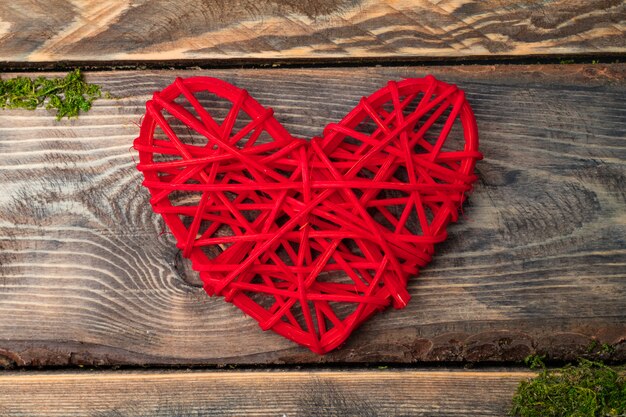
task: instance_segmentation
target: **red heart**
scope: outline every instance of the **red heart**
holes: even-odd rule
[[[179,79],[149,100],[139,136],[134,144],[141,158],[137,168],[143,172],[154,212],[162,214],[185,257],[189,257],[210,295],[220,295],[257,320],[263,330],[270,329],[322,355],[340,345],[364,320],[393,301],[395,308],[403,308],[410,298],[406,288],[407,280],[430,261],[436,243],[445,240],[447,223],[457,220],[459,208],[476,178],[472,171],[479,154],[476,121],[461,89],[429,77],[391,82],[359,103],[340,123],[327,125],[322,136],[309,141],[292,137],[276,120],[271,109],[263,107],[246,92],[222,80],[205,77]],[[209,103],[215,107],[216,99],[230,108],[222,120],[205,109],[198,96],[212,95]],[[450,149],[449,131],[459,119],[462,127],[461,142]]]

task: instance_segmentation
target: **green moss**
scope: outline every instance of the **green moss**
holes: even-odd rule
[[[55,109],[57,121],[64,117],[77,117],[80,111],[86,112],[90,109],[93,101],[102,96],[101,86],[86,83],[80,70],[76,69],[62,78],[46,78],[41,76],[35,79],[24,77],[18,77],[4,80],[0,80],[0,107],[4,109],[24,109],[33,110],[43,105],[47,109]]]
[[[529,356],[525,358],[524,362],[532,369],[545,368],[545,366],[543,362],[545,358],[545,356],[535,355],[529,355]]]
[[[588,346],[587,347],[587,353],[591,353],[595,350],[600,346],[599,342],[595,339],[592,339]]]
[[[521,382],[513,399],[513,407],[510,415],[524,417],[593,417],[626,416],[626,368],[611,368],[600,363],[581,359],[577,365],[568,365],[559,369],[547,369],[539,356],[527,357],[527,363],[533,368],[542,368],[538,376],[530,380]]]
[[[615,347],[609,344],[605,343],[604,342],[601,346],[601,353],[606,354],[610,354],[614,353],[615,349]]]

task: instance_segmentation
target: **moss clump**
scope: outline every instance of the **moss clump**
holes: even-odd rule
[[[540,375],[530,380],[521,382],[513,399],[513,407],[510,415],[525,417],[593,417],[626,416],[626,371],[624,367],[615,369],[597,362],[581,359],[576,366],[571,364],[559,369],[546,369],[540,357],[535,356],[527,358],[527,362],[533,368],[541,368]]]
[[[77,117],[80,111],[86,112],[90,109],[93,101],[102,96],[101,86],[86,83],[80,70],[76,69],[62,78],[55,78],[49,79],[42,76],[35,79],[24,77],[18,77],[4,80],[0,80],[0,107],[4,109],[25,109],[32,110],[45,105],[46,109],[55,109],[57,121],[64,117]]]

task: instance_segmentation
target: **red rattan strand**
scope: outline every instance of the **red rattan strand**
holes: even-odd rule
[[[272,110],[262,107],[247,92],[219,79],[204,77],[179,79],[150,99],[135,146],[141,158],[137,168],[143,172],[154,212],[162,214],[184,256],[190,258],[210,295],[221,295],[258,321],[263,330],[270,329],[322,355],[340,345],[359,324],[391,303],[400,309],[408,303],[407,281],[430,261],[436,243],[445,240],[447,224],[457,219],[460,206],[476,177],[472,173],[479,157],[477,127],[471,109],[459,88],[429,77],[391,82],[359,103],[341,122],[327,125],[322,136],[308,141],[294,138],[274,119]],[[212,115],[196,97],[201,92],[228,104],[230,109],[222,121]],[[464,143],[455,150],[443,148],[456,120],[461,121]],[[204,144],[190,143],[181,135],[180,126],[207,139]]]

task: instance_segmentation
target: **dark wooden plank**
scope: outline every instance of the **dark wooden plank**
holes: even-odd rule
[[[511,361],[537,351],[559,360],[590,353],[618,360],[626,359],[626,218],[624,214],[626,166],[626,64],[613,65],[499,66],[340,69],[111,72],[88,74],[89,81],[100,83],[118,99],[97,101],[92,111],[76,120],[57,122],[47,110],[0,112],[0,360],[6,365],[292,363],[316,362]],[[263,103],[274,108],[278,119],[296,135],[308,138],[319,133],[326,123],[340,119],[365,94],[372,92],[390,80],[429,73],[464,87],[477,115],[485,160],[478,163],[479,182],[465,209],[465,218],[450,228],[448,241],[438,246],[436,260],[408,285],[413,299],[407,309],[380,313],[358,330],[341,350],[319,357],[270,332],[262,332],[254,321],[220,299],[207,297],[168,234],[162,235],[163,222],[151,212],[130,148],[146,99],[177,76],[208,75],[221,77],[246,88]]]
[[[24,373],[0,373],[0,417],[32,416],[96,416],[100,417],[161,416],[420,416],[505,416],[510,408],[511,399],[519,382],[534,375],[529,372],[503,370],[495,371],[424,371],[392,370],[388,371],[302,371],[156,372]]]
[[[85,1],[47,0],[17,0],[0,3],[0,61],[29,62],[71,60],[86,61],[215,59],[219,60],[256,58],[286,60],[297,58],[450,57],[545,54],[601,54],[626,52],[626,4],[621,0],[582,0],[549,2],[529,1],[483,1],[449,0],[436,2],[405,0],[325,0],[307,1],[277,0],[261,2],[247,1],[232,2],[187,0],[174,2],[163,0],[131,1],[127,0]]]

